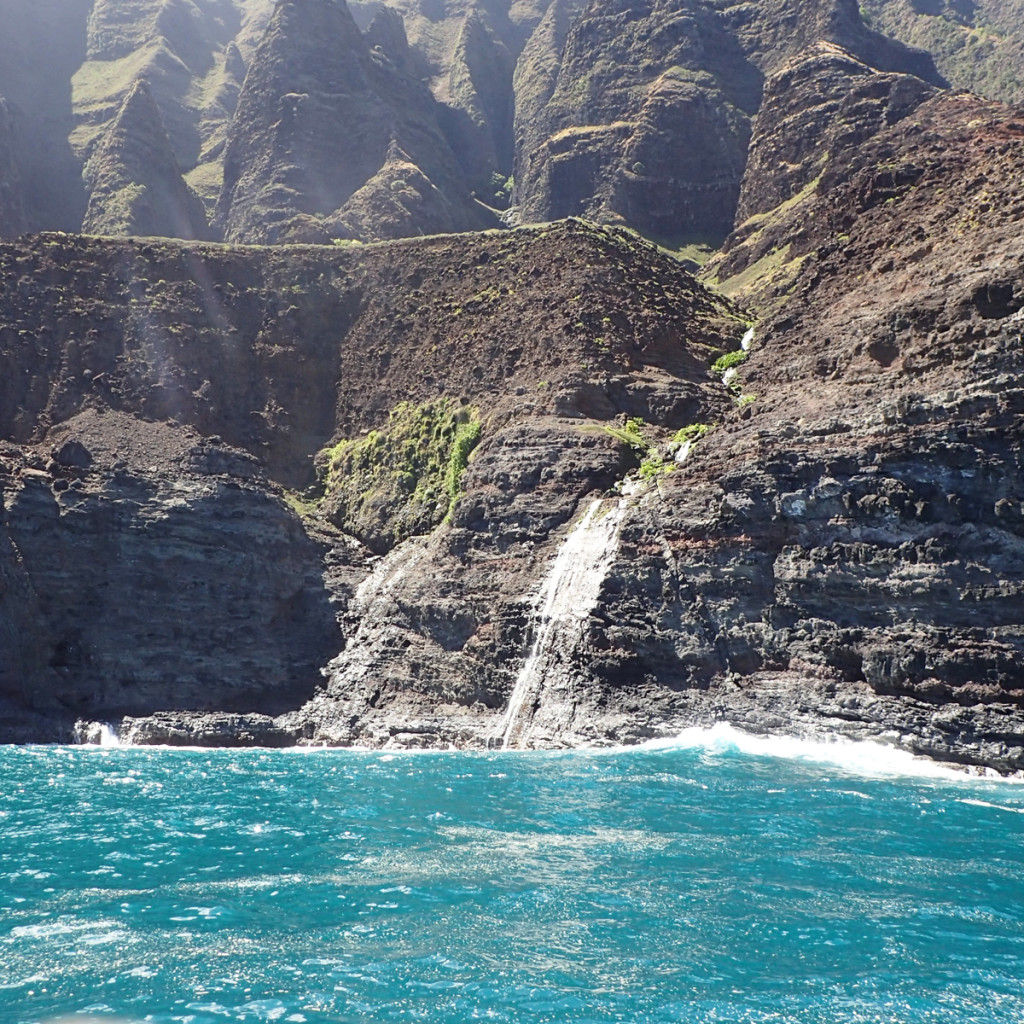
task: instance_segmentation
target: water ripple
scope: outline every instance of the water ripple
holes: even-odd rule
[[[40,748],[0,749],[5,784],[0,795],[0,1021],[4,1024],[53,1024],[60,1020],[173,1024],[270,1021],[323,1024],[351,1021],[483,1021],[804,1024],[999,1024],[1024,1019],[1024,912],[1020,821],[1024,792],[1018,785],[891,771],[863,774],[824,760],[747,748],[720,736],[712,742],[608,753],[472,755]]]

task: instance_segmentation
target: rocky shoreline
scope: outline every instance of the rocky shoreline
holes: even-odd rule
[[[776,679],[756,678],[725,685],[713,691],[689,692],[657,720],[609,711],[603,720],[589,718],[586,728],[544,731],[536,736],[534,749],[587,749],[631,746],[654,740],[671,740],[688,728],[709,728],[724,723],[750,735],[821,741],[871,742],[972,772],[987,770],[1006,776],[1024,778],[1024,722],[1018,709],[1009,706],[943,707],[879,696],[866,686],[838,686],[786,676]],[[127,717],[114,726],[80,721],[60,730],[52,727],[49,741],[130,746],[237,747],[275,748],[348,746],[364,749],[397,750],[500,750],[502,714],[476,714],[461,708],[453,714],[397,712],[373,721],[349,743],[339,744],[317,736],[298,713],[275,719],[262,715],[166,711],[142,718]],[[104,741],[101,728],[113,730]]]

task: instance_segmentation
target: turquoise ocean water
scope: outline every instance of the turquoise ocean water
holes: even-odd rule
[[[489,754],[0,747],[0,1024],[104,1020],[221,1024],[226,1021],[341,1022],[740,1022],[989,1024],[1024,1020],[1024,785],[961,779],[862,747],[820,749],[743,740],[721,729],[660,748],[599,753]]]

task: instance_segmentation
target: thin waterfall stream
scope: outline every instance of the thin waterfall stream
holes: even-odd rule
[[[502,727],[502,749],[523,745],[526,741],[546,682],[566,666],[567,659],[583,639],[588,618],[598,600],[602,586],[617,553],[620,527],[627,507],[626,499],[622,498],[609,508],[601,498],[593,501],[584,515],[566,537],[538,592],[534,641],[513,688]]]

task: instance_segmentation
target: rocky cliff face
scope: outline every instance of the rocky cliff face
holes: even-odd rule
[[[84,176],[90,198],[83,224],[83,232],[110,235],[169,236],[190,239],[201,239],[209,235],[203,204],[184,182],[157,107],[146,82],[140,79],[125,99],[116,119],[112,122],[85,167]]]
[[[808,46],[831,41],[874,70],[911,74],[938,85],[930,58],[868,28],[852,0],[822,4],[788,0],[737,8],[696,0],[588,4],[581,0],[393,0],[287,0],[77,0],[71,8],[9,0],[11,30],[0,85],[23,127],[15,148],[29,163],[21,190],[29,229],[142,230],[131,218],[105,215],[111,193],[122,189],[96,173],[96,162],[108,162],[114,136],[132,183],[165,182],[149,199],[167,199],[146,218],[167,233],[198,234],[195,216],[180,216],[181,175],[227,240],[254,242],[376,240],[581,215],[600,221],[626,224],[672,244],[720,239],[732,229],[753,117],[759,112],[763,77]],[[156,146],[147,120],[124,121],[123,110],[141,81],[146,83],[168,138]]]
[[[48,715],[58,731],[69,716],[101,718],[152,708],[283,711],[313,694],[322,662],[336,644],[334,617],[322,578],[321,551],[278,497],[269,492],[254,459],[174,425],[150,423],[112,413],[85,413],[54,433],[46,446],[29,451],[7,447],[3,454],[5,566],[4,620],[18,622],[2,682],[6,702]],[[30,622],[13,603],[29,597]]]
[[[92,0],[40,0],[28,4],[23,0],[5,0],[0,5],[0,19],[5,27],[0,39],[0,94],[6,101],[13,116],[13,143],[21,171],[19,191],[27,230],[76,230],[81,226],[86,200],[81,181],[81,166],[68,141],[74,124],[70,80],[85,58],[86,24]]]
[[[904,72],[937,81],[928,59],[867,30],[852,2],[759,4],[739,11],[698,2],[665,0],[654,3],[590,3],[571,18],[566,7],[552,10],[523,64],[553,84],[529,94],[519,119],[515,200],[525,221],[580,214],[604,220],[625,222],[652,236],[678,241],[689,239],[719,240],[732,229],[754,114],[760,109],[763,76],[817,40],[839,44],[877,68]]]
[[[691,2],[403,4],[404,22],[378,5],[289,0],[279,5],[259,46],[233,56],[249,68],[228,148],[224,224],[241,239],[374,238],[460,224],[474,178],[508,157],[494,82],[478,74],[489,53],[521,98],[514,134],[541,162],[516,177],[520,196],[570,194],[597,217],[729,236],[700,274],[629,230],[568,220],[547,226],[371,244],[247,246],[43,235],[0,246],[0,737],[15,740],[69,738],[76,723],[113,720],[135,741],[547,746],[632,741],[722,719],[753,729],[880,738],[951,761],[1024,771],[1024,621],[1021,353],[1024,124],[1015,109],[944,89],[925,59],[870,31],[849,2],[732,7]],[[156,186],[125,130],[94,147],[93,198],[133,185]],[[478,165],[452,152],[460,130],[480,140]],[[176,146],[172,126],[149,140],[165,166]],[[116,11],[96,5],[93,31]]]
[[[94,0],[89,20],[85,60],[72,79],[75,126],[70,139],[80,160],[86,162],[101,142],[138,81],[144,80],[152,93],[178,166],[188,174],[189,182],[211,209],[221,189],[224,140],[251,54],[264,31],[273,7],[273,0],[219,0],[198,4],[187,0]],[[153,163],[148,173],[159,173],[161,166]]]
[[[1021,265],[1016,238],[1024,131],[1013,113],[970,98],[938,96],[859,146],[840,150],[803,213],[812,220],[787,295],[769,300],[740,374],[734,408],[677,469],[621,507],[607,497],[606,514],[621,514],[616,553],[580,632],[558,640],[549,687],[532,695],[523,743],[601,742],[723,717],[753,729],[827,729],[857,736],[881,736],[942,758],[1019,769],[1022,753],[1020,510],[1021,393],[1017,385]],[[481,542],[481,521],[470,514],[474,492],[492,487],[483,450],[467,475],[468,495],[449,531],[402,548],[363,594],[362,634],[332,665],[328,692],[306,710],[309,735],[345,741],[460,742],[502,737],[505,705],[540,627],[528,608],[572,528],[557,527],[515,615],[509,606],[456,628],[447,588],[456,576],[468,593],[480,593],[465,572]],[[463,659],[484,643],[504,675],[485,681]],[[591,482],[567,483],[581,501]],[[471,694],[481,706],[465,712]]]
[[[271,260],[250,250],[51,239],[4,250],[5,387],[23,391],[20,406],[5,398],[4,629],[15,650],[5,680],[7,737],[47,737],[76,718],[119,718],[136,741],[416,744],[597,744],[669,733],[689,723],[726,719],[748,727],[882,737],[951,760],[1020,769],[1024,698],[1014,666],[1020,661],[1020,404],[1015,386],[1018,260],[1013,239],[1023,132],[1011,114],[966,98],[938,97],[833,161],[816,187],[820,213],[786,305],[766,305],[736,391],[707,370],[715,355],[738,349],[747,324],[670,259],[631,237],[578,226],[350,249],[280,249]],[[412,538],[370,527],[375,506],[395,522],[433,487],[428,469],[401,460],[413,430],[443,428],[438,402],[481,427],[447,510]],[[556,588],[560,549],[595,552],[582,603],[548,629],[537,602]],[[965,256],[957,273],[917,239],[923,224]],[[327,469],[345,457],[367,475],[347,499]],[[546,637],[544,685],[521,686],[538,637]],[[893,263],[859,286],[854,272],[872,251]],[[989,189],[1004,196],[1003,214],[972,222]],[[328,448],[318,484],[312,486],[311,455]],[[511,732],[507,707],[518,692],[520,709]],[[280,483],[303,491],[283,503]],[[946,193],[962,221],[943,214]]]
[[[475,575],[484,591],[473,602],[505,601],[493,553],[500,551],[523,588],[539,566],[525,556],[572,515],[576,490],[607,489],[637,460],[604,426],[623,416],[643,417],[660,433],[715,415],[724,399],[704,370],[710,357],[735,343],[742,326],[728,305],[704,292],[678,264],[635,239],[568,224],[556,229],[340,251],[330,248],[284,249],[276,259],[248,250],[45,237],[4,251],[3,385],[5,588],[3,620],[17,638],[5,687],[19,729],[30,710],[45,711],[57,731],[78,714],[94,718],[179,710],[263,713],[298,707],[321,667],[364,627],[353,592],[372,565],[369,551],[345,534],[356,532],[381,551],[400,539],[384,533],[374,542],[330,484],[319,515],[317,488],[293,499],[305,522],[282,500],[280,486],[305,489],[314,481],[312,457],[334,440],[393,434],[398,403],[429,410],[440,402],[467,409],[480,430],[474,477],[457,474],[450,515],[482,532]],[[408,469],[381,461],[376,472],[393,478],[391,509],[421,501],[414,489],[403,490]],[[462,660],[490,682],[487,700],[499,703],[505,676],[486,660],[486,653]],[[465,629],[468,612],[450,595],[444,605]],[[464,696],[478,691],[454,676],[450,684]],[[292,738],[308,727],[288,724]],[[84,585],[88,564],[100,567]]]
[[[329,0],[291,0],[279,4],[250,67],[226,150],[225,185],[218,208],[218,219],[228,240],[269,242],[298,239],[330,241],[330,231],[321,227],[322,222],[359,215],[364,205],[382,202],[377,194],[412,192],[412,217],[434,188],[440,195],[432,207],[435,217],[442,208],[450,217],[440,230],[465,230],[488,225],[487,218],[470,202],[467,189],[461,187],[455,159],[437,125],[434,99],[425,87],[395,66],[382,50],[372,50],[346,7]],[[404,164],[412,166],[413,185],[401,177]],[[383,235],[387,221],[371,237]]]
[[[23,186],[18,155],[18,148],[12,112],[6,101],[0,98],[0,237],[15,237],[25,229],[25,218],[22,198]]]
[[[936,90],[914,75],[879,72],[833,44],[819,43],[795,56],[767,78],[741,188],[736,220],[741,235],[752,219],[772,213],[813,186],[840,154],[854,149],[889,126],[912,114]]]

